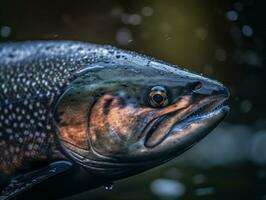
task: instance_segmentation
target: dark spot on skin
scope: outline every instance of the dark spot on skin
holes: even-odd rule
[[[117,57],[119,60],[120,56],[121,55],[116,55],[116,59]]]
[[[110,110],[110,106],[113,100],[114,99],[109,99],[104,103],[103,107],[103,111],[104,115],[107,115],[108,114]]]
[[[64,113],[65,112],[61,111],[57,114],[60,116],[64,114]]]
[[[56,121],[60,124],[64,124],[64,122],[63,122],[61,117],[64,113],[64,111],[60,111],[56,116],[55,114],[55,121]]]
[[[101,134],[101,129],[97,128],[95,128],[95,136],[97,136]]]
[[[118,103],[121,108],[126,106],[126,103],[123,98],[119,98],[118,101]]]
[[[10,58],[14,58],[16,56],[13,54],[9,54],[8,57]]]
[[[49,50],[53,47],[52,46],[49,46],[45,47],[45,50]]]
[[[61,118],[59,122],[60,126],[67,126],[69,124],[67,122],[63,121],[62,122]]]
[[[126,88],[129,87],[127,83],[121,83],[121,86],[126,87]]]

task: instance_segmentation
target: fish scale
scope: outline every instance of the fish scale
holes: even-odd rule
[[[104,58],[96,56],[95,53],[102,50],[98,48],[94,49],[95,45],[91,45],[74,42],[43,42],[40,44],[37,42],[27,42],[29,43],[3,44],[0,45],[0,115],[0,151],[4,152],[0,156],[1,161],[0,166],[0,170],[10,173],[22,167],[26,167],[33,161],[47,160],[47,158],[55,159],[63,157],[57,149],[54,137],[54,129],[52,119],[51,107],[60,94],[73,78],[74,72],[88,64]]]

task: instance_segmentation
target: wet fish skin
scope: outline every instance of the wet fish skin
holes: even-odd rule
[[[90,180],[76,180],[72,185],[83,185],[87,181],[100,177],[96,185],[90,184],[87,189],[102,185],[108,180],[117,180],[146,170],[163,163],[175,157],[190,147],[211,131],[224,117],[228,111],[227,107],[218,109],[219,115],[214,113],[214,119],[194,119],[206,121],[199,127],[190,129],[183,127],[182,138],[176,139],[173,135],[180,128],[172,121],[178,119],[177,108],[184,109],[189,114],[188,105],[193,104],[195,109],[202,98],[212,101],[209,97],[215,97],[219,98],[216,105],[228,98],[229,94],[227,89],[220,83],[186,71],[164,62],[142,55],[114,48],[115,47],[68,41],[37,41],[33,42],[24,42],[0,44],[0,151],[4,152],[0,156],[0,171],[12,176],[22,171],[30,171],[44,165],[60,160],[68,160],[79,165],[89,172],[88,176],[82,176]],[[154,109],[146,105],[142,107],[145,102],[138,103],[132,107],[130,102],[122,93],[116,94],[116,90],[121,91],[133,82],[134,87],[128,90],[127,95],[140,95],[133,101],[140,101],[145,93],[142,86],[135,86],[140,83],[145,86],[166,85],[176,96],[176,88],[180,89],[181,100],[178,98],[164,109]],[[140,133],[132,131],[145,126],[152,116],[148,113],[157,113],[166,112],[167,116],[152,134],[143,141],[146,144],[136,142]],[[109,136],[108,127],[129,130],[122,133],[130,133],[125,135],[115,132],[116,136],[120,134],[119,139]],[[171,126],[176,126],[170,139],[166,140],[164,135],[159,135]],[[200,91],[192,91],[190,86],[200,82],[202,86]],[[87,107],[92,106],[93,117],[87,119]],[[101,82],[108,81],[103,91],[97,89]],[[90,135],[86,135],[87,123],[91,124]],[[160,80],[151,77],[150,73],[164,77]],[[148,116],[144,121],[137,120],[139,116]],[[131,83],[127,77],[139,77]],[[107,125],[95,130],[100,123],[105,123]],[[92,88],[99,93],[86,93]],[[110,126],[110,122],[119,122],[114,126]],[[88,136],[93,143],[88,145]],[[122,120],[121,116],[132,120]],[[101,136],[101,140],[97,140],[97,134]],[[167,112],[175,113],[170,117]],[[147,115],[139,115],[139,113],[147,113]],[[117,107],[119,112],[113,112]],[[97,152],[93,151],[91,146],[95,148]],[[76,176],[72,173],[70,177]],[[81,130],[79,125],[83,125]],[[208,127],[203,132],[204,127]],[[143,151],[138,151],[143,147]],[[67,193],[71,194],[70,189]],[[165,145],[157,145],[161,143]]]
[[[35,41],[29,42],[4,43],[0,44],[0,143],[0,151],[3,152],[0,156],[0,170],[9,174],[14,173],[22,168],[30,168],[32,162],[45,161],[49,162],[53,160],[61,159],[65,156],[58,150],[57,142],[55,140],[55,128],[53,122],[53,114],[51,109],[56,101],[64,90],[77,76],[76,72],[80,72],[91,64],[97,63],[112,64],[111,60],[124,60],[137,58],[139,55],[132,52],[123,51],[110,46],[85,43],[74,41]],[[147,57],[142,64],[147,65],[155,59]],[[142,54],[141,57],[146,58]]]

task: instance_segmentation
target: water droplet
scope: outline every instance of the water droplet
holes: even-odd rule
[[[132,14],[134,15],[130,15],[128,18],[128,23],[134,25],[139,25],[140,24],[142,20],[141,16],[137,14]]]
[[[157,179],[152,182],[150,188],[153,194],[154,194],[162,198],[167,198],[172,199],[180,197],[184,195],[186,191],[185,185],[182,183],[176,180],[166,179]]]
[[[145,16],[151,16],[153,13],[154,12],[152,8],[150,7],[143,7],[141,11],[142,15]]]
[[[203,28],[204,27],[200,27],[196,29],[195,32],[195,36],[201,40],[205,40],[207,38],[208,34],[208,33],[207,29]]]
[[[123,11],[123,9],[121,7],[117,6],[115,7],[111,10],[111,16],[114,17],[120,17],[122,15]]]
[[[199,188],[194,191],[195,195],[198,196],[203,196],[210,195],[214,193],[215,193],[216,189],[213,187],[207,187],[205,188]]]
[[[251,111],[252,107],[252,103],[248,100],[245,100],[241,102],[240,107],[242,112],[246,113],[250,111]]]
[[[105,190],[112,190],[114,187],[114,183],[109,183],[103,187],[105,187]]]
[[[249,25],[245,25],[242,27],[242,31],[243,35],[245,35],[247,37],[251,37],[253,34],[253,30]]]
[[[266,163],[266,155],[265,151],[266,139],[266,130],[262,130],[264,129],[260,130],[254,134],[252,136],[250,140],[249,155],[250,159],[257,164],[261,165],[265,165]]]
[[[238,13],[236,11],[232,10],[231,10],[227,12],[226,15],[227,19],[230,21],[236,21],[238,18]]]
[[[223,49],[216,49],[215,53],[215,57],[217,60],[222,62],[226,60],[227,56],[227,54],[225,50]]]
[[[125,28],[122,28],[118,30],[116,35],[116,39],[118,43],[118,44],[123,45],[128,45],[131,41],[132,43],[132,34],[130,30]]]
[[[5,38],[10,36],[11,32],[11,28],[7,26],[4,26],[0,28],[0,36],[4,37]]]
[[[198,174],[194,176],[193,179],[194,183],[196,184],[200,184],[204,183],[205,179],[205,176],[201,174]]]

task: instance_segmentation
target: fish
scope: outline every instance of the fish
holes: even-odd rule
[[[120,49],[107,45],[100,45],[76,41],[26,41],[0,43],[0,152],[0,172],[7,177],[6,182],[2,188],[1,199],[7,199],[31,197],[35,195],[51,199],[73,194],[101,186],[111,184],[115,181],[135,175],[165,163],[180,155],[206,136],[225,118],[229,111],[229,107],[223,103],[229,98],[229,90],[221,83],[160,60],[130,51]]]

